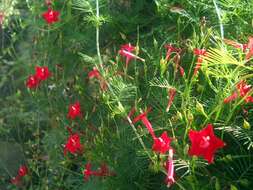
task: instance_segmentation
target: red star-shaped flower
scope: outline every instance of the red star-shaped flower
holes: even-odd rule
[[[207,160],[210,163],[212,163],[214,159],[214,155],[217,149],[219,149],[225,146],[225,143],[220,139],[216,137],[213,131],[213,126],[210,124],[208,124],[205,128],[199,131],[190,130],[188,134],[191,142],[191,146],[189,151],[189,155],[194,156],[192,155],[199,156],[200,156]]]
[[[168,137],[167,132],[163,132],[161,136],[158,138],[154,138],[154,142],[153,147],[152,146],[153,151],[158,152],[161,154],[165,154],[169,149],[171,149],[170,145],[171,141],[172,140]]]
[[[79,153],[82,151],[82,146],[80,140],[80,138],[78,134],[72,134],[68,139],[66,145],[65,143],[64,151],[64,155],[68,154],[66,153],[69,152],[72,154]]]
[[[39,86],[40,82],[39,78],[35,75],[30,75],[32,76],[29,76],[26,82],[26,86],[31,89],[37,88]]]
[[[35,67],[36,73],[35,74],[39,80],[45,80],[51,76],[51,74],[48,68],[49,67],[44,66],[46,67],[41,67],[37,66]]]
[[[28,173],[28,168],[26,166],[22,165],[23,166],[20,166],[18,173],[18,175],[22,177],[27,175]]]
[[[69,108],[68,115],[67,117],[73,119],[75,119],[77,117],[81,117],[81,107],[79,102],[77,102],[73,104],[70,104]]]
[[[49,7],[47,11],[44,13],[42,15],[44,19],[48,24],[53,24],[51,23],[57,22],[59,21],[59,17],[58,19],[60,13],[57,11],[52,10],[50,7]]]

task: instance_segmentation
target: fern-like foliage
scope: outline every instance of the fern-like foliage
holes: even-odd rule
[[[245,129],[239,126],[233,125],[234,126],[229,126],[219,127],[216,129],[223,130],[230,134],[243,145],[246,146],[247,150],[252,149],[253,149],[253,131],[251,130]]]
[[[74,0],[73,3],[73,8],[80,11],[84,13],[92,13],[93,11],[92,5],[91,5],[89,1],[85,0]]]

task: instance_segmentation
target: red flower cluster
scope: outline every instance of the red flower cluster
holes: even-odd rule
[[[92,171],[91,167],[91,163],[87,163],[85,166],[85,168],[83,172],[85,182],[86,181],[88,181],[89,180],[91,176],[99,176],[99,177],[114,176],[115,174],[116,173],[109,171],[109,170],[108,166],[106,164],[102,164],[98,170],[94,171]]]
[[[11,183],[15,185],[19,185],[21,182],[22,178],[28,174],[28,169],[25,165],[21,165],[23,166],[19,166],[21,167],[19,168],[17,176],[11,179]]]
[[[165,167],[167,171],[166,183],[168,187],[174,183],[175,182],[174,177],[174,171],[173,154],[173,150],[171,146],[170,147],[171,139],[168,137],[167,132],[163,132],[161,136],[160,137],[156,137],[153,129],[152,126],[147,117],[147,113],[149,110],[148,111],[139,115],[135,118],[133,119],[133,123],[135,123],[140,120],[141,120],[144,125],[145,125],[152,137],[154,142],[152,148],[152,150],[156,152],[162,154],[166,154],[168,150],[169,151],[168,162],[167,162]],[[128,117],[132,116],[134,114],[135,110],[136,109],[132,109],[128,115]]]
[[[213,126],[210,124],[208,124],[205,128],[199,131],[191,130],[189,131],[189,135],[188,133],[191,142],[191,146],[189,151],[189,155],[194,156],[192,155],[199,156],[200,156],[207,160],[210,163],[212,163],[214,159],[214,155],[217,149],[219,149],[225,146],[225,143],[220,139],[216,137],[213,131]]]
[[[248,103],[250,102],[253,103],[253,97],[248,95],[252,88],[251,89],[251,85],[249,85],[246,83],[247,82],[243,80],[241,81],[236,85],[237,91],[236,91],[230,96],[224,99],[224,103],[228,103],[236,99],[240,96],[242,98],[244,98],[245,102]]]
[[[122,45],[120,51],[119,49],[119,54],[124,57],[126,57],[126,67],[128,67],[129,62],[133,59],[137,59],[143,62],[145,61],[145,60],[141,58],[134,54],[133,55],[133,51],[137,48],[134,46],[133,47],[130,43],[128,44]]]
[[[34,75],[30,75],[27,80],[26,82],[26,86],[31,89],[37,88],[39,86],[40,82],[48,79],[51,75],[50,71],[49,71],[48,67],[45,66],[43,67],[36,66],[35,69],[35,73]]]
[[[197,75],[198,71],[201,67],[203,61],[203,57],[206,56],[207,53],[205,49],[201,49],[195,48],[193,54],[198,56],[196,66],[194,70],[194,76]]]

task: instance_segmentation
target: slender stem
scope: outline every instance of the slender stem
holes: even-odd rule
[[[128,115],[127,118],[127,119],[134,132],[138,139],[144,150],[147,154],[151,161],[153,162],[152,156],[151,155],[148,151],[143,141],[139,135],[132,121]],[[97,24],[96,27],[96,41],[97,57],[98,55],[100,69],[103,70],[103,64],[100,51],[99,38],[99,24]],[[99,0],[96,0],[96,16],[99,21]],[[115,95],[113,92],[112,88],[111,88],[110,84],[107,83],[108,89]],[[118,104],[123,108],[124,108],[121,103],[120,100],[117,100]],[[124,110],[125,112],[125,109]]]
[[[127,118],[127,119],[129,123],[136,135],[140,143],[147,154],[151,161],[153,161],[153,160],[145,145],[143,141],[139,135],[132,121],[128,115]]]
[[[100,69],[104,68],[103,67],[103,64],[100,51],[99,38],[99,31],[100,33],[99,28],[99,24],[100,26],[99,21],[99,0],[96,0],[96,15],[97,19],[96,32],[96,43],[97,55],[99,60],[99,64],[101,68]]]
[[[218,18],[220,27],[220,31],[222,40],[224,39],[224,27],[223,26],[221,17],[220,10],[216,2],[216,0],[213,0],[213,1],[215,8]]]

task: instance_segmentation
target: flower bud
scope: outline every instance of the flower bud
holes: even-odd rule
[[[248,129],[248,131],[251,127],[249,122],[244,119],[243,126],[244,129]]]

